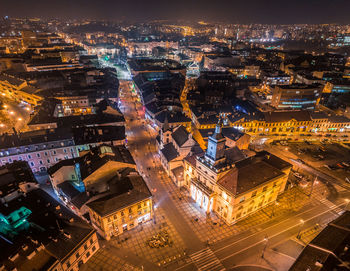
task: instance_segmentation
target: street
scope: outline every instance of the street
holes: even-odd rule
[[[0,128],[0,133],[4,133],[6,132],[13,133],[13,128],[15,128],[17,132],[21,131],[25,131],[27,129],[26,124],[29,120],[32,108],[28,105],[21,104],[14,101],[8,99],[2,98],[1,100],[3,103],[3,108],[0,112],[0,121],[1,119]]]

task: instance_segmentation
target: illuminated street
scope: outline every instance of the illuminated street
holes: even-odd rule
[[[29,121],[31,108],[30,106],[23,105],[16,102],[11,101],[7,99],[3,99],[3,108],[0,113],[0,117],[2,121],[0,125],[0,131],[1,133],[8,132],[13,132],[12,126],[13,127],[18,131],[24,131],[27,129],[26,124]]]
[[[298,271],[350,271],[350,23],[349,19],[350,1],[294,1],[290,2],[249,0],[215,1],[110,1],[18,1],[2,0],[0,16],[0,238],[0,271]]]

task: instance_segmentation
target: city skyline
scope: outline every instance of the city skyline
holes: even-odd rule
[[[116,1],[102,0],[97,3],[94,1],[45,1],[15,1],[4,0],[2,4],[1,16],[22,17],[63,18],[74,19],[101,19],[117,21],[130,21],[139,22],[151,20],[177,20],[179,19],[193,21],[201,20],[234,23],[290,24],[304,24],[337,23],[346,24],[350,22],[347,12],[350,8],[350,2],[344,0],[328,1],[324,0],[318,1],[313,0],[307,1],[296,0],[298,1],[283,2],[274,0],[264,1],[253,0],[243,1],[216,1],[215,4],[210,1],[186,1],[182,0],[169,2],[157,0],[147,1],[134,1],[132,5],[126,1]]]
[[[150,271],[174,270],[179,271],[302,271],[346,270],[350,262],[350,24],[316,24],[321,21],[346,20],[345,0],[330,4],[323,1],[278,3],[274,1],[224,1],[196,3],[182,0],[165,3],[156,0],[145,2],[77,1],[44,2],[6,1],[0,17],[0,238],[0,270],[97,271],[119,270]],[[296,22],[301,21],[315,24],[248,24],[243,21]],[[239,24],[223,22],[236,20]]]

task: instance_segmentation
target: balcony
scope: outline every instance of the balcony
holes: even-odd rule
[[[195,186],[205,194],[209,197],[213,195],[214,193],[214,191],[207,186],[202,182],[197,179],[198,178],[192,178],[191,181],[191,183]]]

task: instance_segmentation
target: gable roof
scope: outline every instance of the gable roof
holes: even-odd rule
[[[181,125],[177,128],[176,129],[172,134],[172,138],[175,140],[176,144],[180,147],[184,144],[186,143],[189,138],[189,134],[190,134],[186,129],[185,127]]]
[[[168,162],[178,157],[179,155],[179,154],[172,143],[169,143],[165,145],[164,146],[162,150],[161,148],[161,152]]]
[[[114,212],[130,205],[146,199],[151,197],[152,195],[145,182],[141,176],[137,175],[131,176],[131,175],[122,179],[116,181],[117,187],[113,191],[108,193],[102,197],[87,203],[87,206],[102,216],[105,216],[114,213]]]

